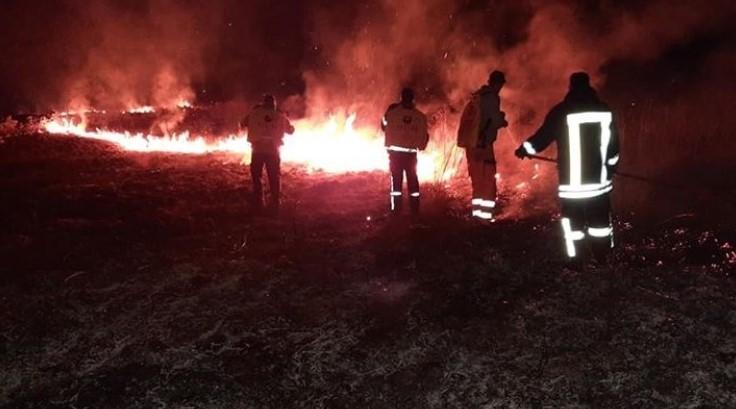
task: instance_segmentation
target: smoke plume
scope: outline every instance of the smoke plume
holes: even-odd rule
[[[496,148],[504,184],[517,188],[505,190],[524,191],[525,181],[535,177],[541,184],[524,195],[538,194],[523,203],[539,204],[541,197],[552,197],[549,191],[554,173],[549,165],[534,166],[510,159],[512,150],[539,125],[544,114],[565,95],[569,74],[582,70],[588,72],[606,100],[611,96],[615,102],[625,101],[639,85],[634,74],[636,67],[666,59],[671,49],[688,44],[694,38],[733,31],[730,27],[736,7],[730,0],[713,0],[697,4],[661,0],[643,3],[603,1],[598,2],[564,1],[479,2],[431,0],[380,1],[359,7],[351,14],[340,8],[317,10],[312,17],[312,40],[320,52],[320,64],[305,71],[306,105],[312,116],[329,109],[345,109],[356,112],[369,123],[375,123],[387,105],[397,99],[398,90],[407,84],[416,88],[420,107],[446,124],[436,128],[433,137],[444,153],[451,152],[452,164],[459,164],[461,152],[451,149],[459,113],[474,91],[484,84],[491,69],[506,71],[508,83],[502,93],[502,106],[511,125],[501,133]],[[619,82],[626,88],[607,88],[609,66],[626,63],[632,67]],[[697,89],[706,82],[699,80],[681,95],[703,95]],[[723,59],[725,54],[734,55],[733,50],[718,46],[711,54]],[[706,64],[700,61],[674,61],[673,65]],[[623,156],[636,157],[636,152],[625,152]],[[632,143],[646,151],[652,148]],[[649,147],[655,145],[657,139],[652,137]],[[714,82],[724,81],[727,76],[723,75]],[[665,70],[660,78],[668,78]]]
[[[426,103],[441,101],[456,107],[467,99],[471,92],[484,83],[491,69],[505,70],[509,81],[505,91],[505,101],[524,122],[564,94],[569,74],[580,69],[589,72],[598,86],[604,86],[606,78],[603,69],[609,63],[620,60],[644,61],[656,59],[671,47],[687,39],[728,26],[736,8],[731,1],[712,0],[697,7],[685,2],[653,1],[643,5],[601,1],[594,7],[589,2],[547,1],[489,2],[475,6],[479,2],[432,0],[410,0],[399,2],[381,0],[360,8],[349,21],[349,29],[334,23],[345,10],[316,10],[312,19],[312,38],[325,62],[306,72],[307,96],[322,106],[327,99],[333,105],[370,110],[392,101],[402,85],[413,85],[419,89],[419,98]]]
[[[631,1],[554,1],[382,0],[329,4],[319,0],[293,2],[169,0],[102,1],[54,0],[38,4],[11,0],[5,5],[3,26],[8,30],[2,44],[9,57],[0,65],[9,98],[41,109],[85,104],[98,106],[167,105],[183,97],[215,100],[250,99],[265,91],[279,95],[302,94],[312,111],[324,110],[331,106],[360,111],[378,111],[394,98],[401,85],[415,85],[421,102],[447,104],[457,109],[485,80],[491,68],[505,69],[509,82],[505,92],[505,103],[524,124],[564,93],[567,75],[574,70],[588,70],[600,87],[606,82],[605,68],[610,62],[655,60],[672,47],[709,32],[728,31],[735,7],[730,0],[711,0],[694,4],[661,0],[642,3]]]

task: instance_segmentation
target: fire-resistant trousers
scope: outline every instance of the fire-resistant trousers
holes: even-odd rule
[[[267,173],[270,191],[269,202],[269,206],[276,208],[279,206],[280,192],[280,156],[278,151],[274,152],[253,152],[250,166],[253,188],[253,198],[256,206],[262,206],[263,202],[263,195],[262,178],[263,168],[265,167]]]
[[[392,212],[397,213],[401,212],[403,204],[403,195],[402,190],[404,173],[406,174],[407,184],[407,188],[410,198],[409,200],[411,211],[415,214],[419,212],[420,199],[419,184],[417,173],[417,152],[405,152],[389,151],[389,164],[391,176],[390,195],[390,208]]]
[[[466,150],[466,155],[468,170],[472,186],[472,216],[486,220],[493,220],[496,203],[497,186],[496,185],[496,163],[492,148],[471,148]]]
[[[602,261],[614,245],[613,236],[613,228],[611,220],[610,194],[605,194],[596,197],[583,199],[561,199],[561,221],[563,232],[563,239],[566,255],[572,259],[579,258],[584,252],[587,245],[589,244],[594,256]]]

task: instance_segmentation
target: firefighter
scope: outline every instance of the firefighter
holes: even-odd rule
[[[458,146],[465,149],[468,170],[472,186],[472,216],[482,220],[493,221],[496,208],[496,163],[493,145],[497,137],[498,130],[508,125],[504,114],[500,109],[500,100],[499,93],[506,81],[504,73],[496,70],[491,73],[486,84],[473,94],[471,99],[464,109],[458,131]]]
[[[267,172],[270,191],[268,206],[269,210],[274,213],[278,212],[280,200],[280,147],[283,143],[284,134],[293,134],[294,128],[285,115],[277,109],[275,98],[271,95],[265,95],[261,104],[255,106],[241,124],[248,129],[247,141],[251,144],[252,152],[250,168],[253,187],[253,203],[257,210],[263,208],[263,189],[261,180],[264,166]]]
[[[596,259],[602,261],[614,245],[611,218],[610,193],[613,189],[612,178],[619,161],[619,142],[615,118],[608,106],[599,99],[595,90],[591,87],[589,76],[582,71],[571,75],[568,93],[562,102],[555,106],[547,115],[538,131],[524,142],[514,153],[521,159],[545,150],[552,142],[557,142],[559,185],[558,191],[561,202],[561,220],[565,250],[569,259],[578,260],[588,242]]]
[[[390,209],[395,214],[400,214],[403,204],[403,195],[402,190],[404,173],[406,173],[408,193],[411,212],[415,215],[419,213],[420,198],[419,183],[417,173],[417,152],[425,149],[429,139],[426,116],[415,107],[414,92],[411,88],[404,88],[401,92],[401,102],[391,104],[384,115],[381,126],[385,134],[385,145],[388,152],[390,167]]]

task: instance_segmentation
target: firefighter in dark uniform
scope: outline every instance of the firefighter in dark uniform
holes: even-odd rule
[[[429,139],[426,116],[415,107],[413,90],[409,88],[403,88],[400,102],[390,105],[385,114],[382,121],[382,128],[385,134],[385,144],[389,157],[391,178],[390,189],[390,209],[395,214],[400,214],[403,203],[403,196],[402,189],[404,172],[406,176],[410,207],[412,214],[418,214],[420,202],[419,183],[417,173],[417,152],[425,149]]]
[[[254,107],[247,117],[243,121],[241,125],[248,128],[247,140],[251,144],[252,150],[250,169],[253,187],[253,205],[258,209],[263,208],[263,200],[262,175],[264,166],[268,176],[270,192],[268,207],[274,213],[278,211],[280,200],[280,148],[283,143],[284,134],[293,134],[294,128],[285,115],[277,109],[275,98],[270,95],[265,95],[262,103]]]
[[[493,221],[497,205],[496,198],[497,194],[496,177],[497,168],[493,144],[497,138],[498,130],[508,125],[505,117],[505,113],[501,111],[499,94],[506,81],[504,73],[496,70],[491,73],[486,84],[473,94],[471,99],[464,109],[458,131],[458,146],[465,149],[468,171],[472,186],[472,216],[482,220]]]
[[[571,75],[569,91],[565,98],[549,112],[539,130],[518,148],[515,153],[520,159],[535,154],[547,148],[553,142],[557,141],[559,184],[559,195],[561,202],[561,221],[566,254],[572,259],[579,259],[585,244],[589,243],[597,260],[603,260],[613,246],[613,227],[611,221],[610,193],[613,188],[612,178],[619,161],[619,140],[615,118],[608,106],[600,100],[595,90],[591,86],[587,73],[579,72]]]

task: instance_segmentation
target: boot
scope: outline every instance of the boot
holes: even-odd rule
[[[390,199],[389,208],[392,214],[395,215],[400,215],[402,211],[403,205],[403,198],[400,194],[395,196],[391,196]]]

